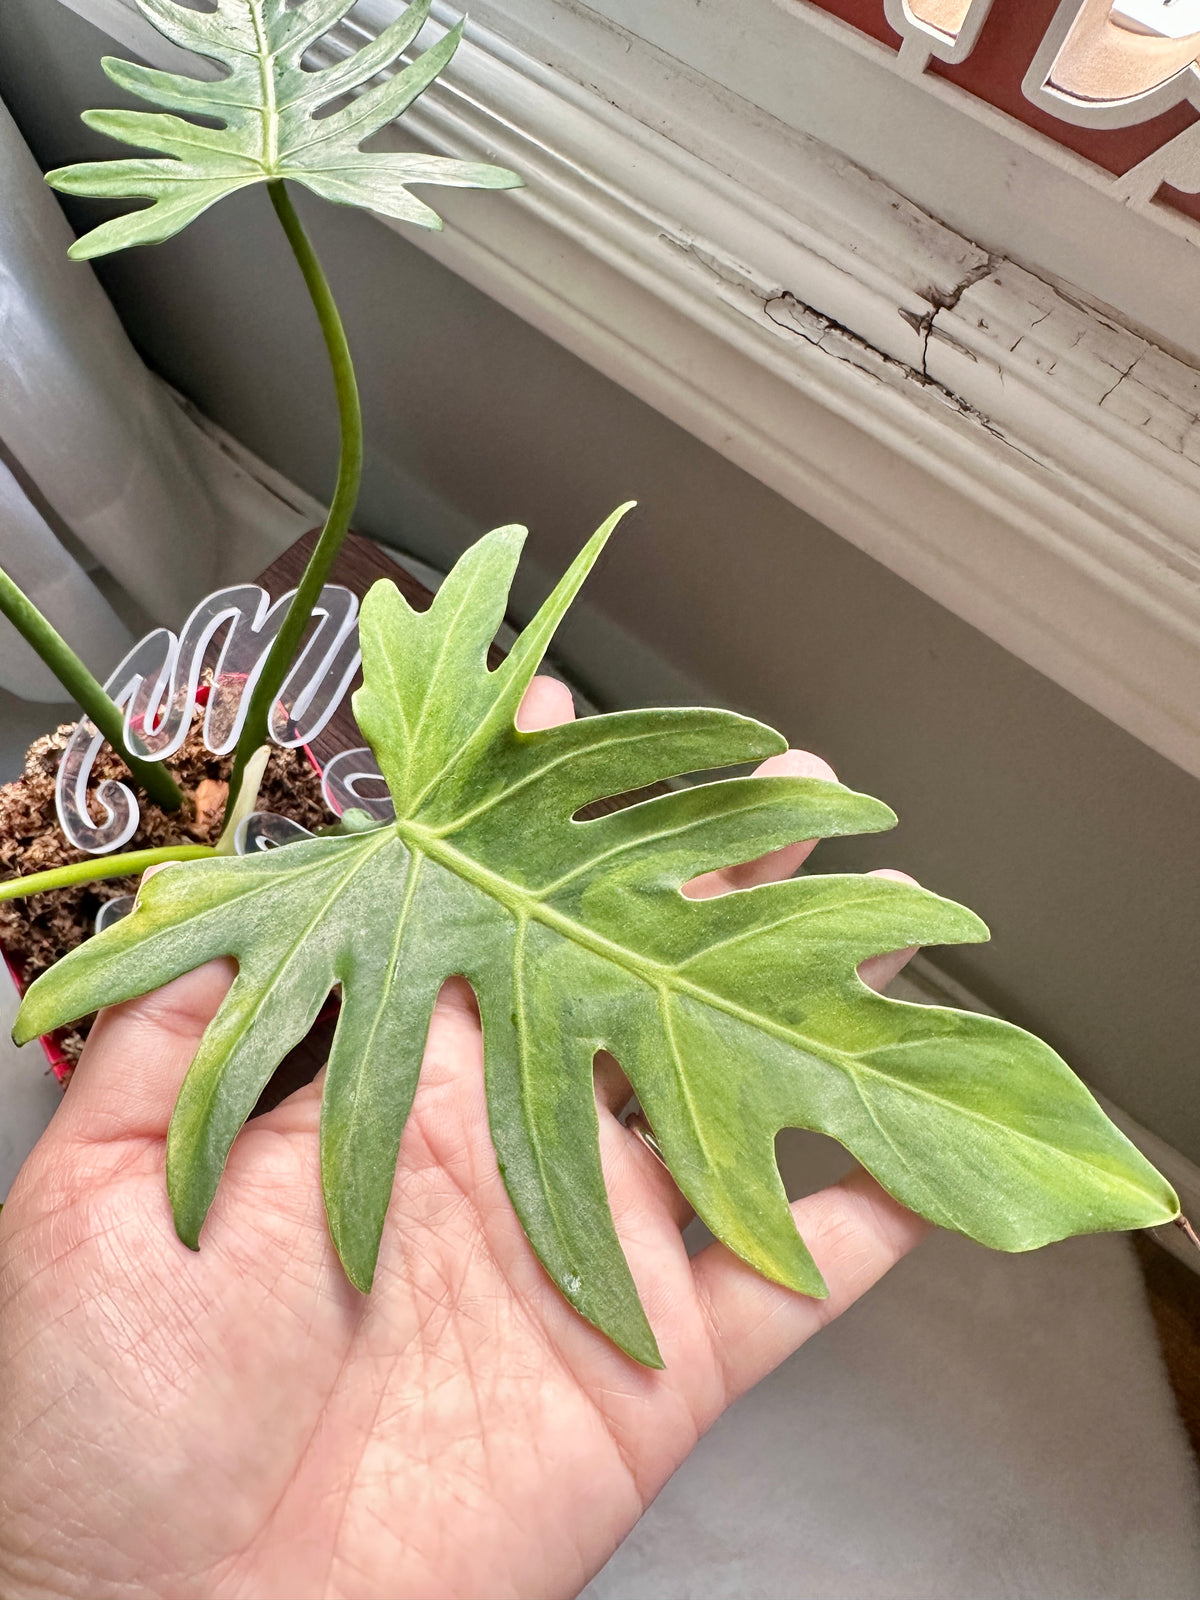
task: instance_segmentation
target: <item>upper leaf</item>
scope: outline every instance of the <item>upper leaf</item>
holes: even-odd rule
[[[896,820],[884,805],[830,782],[790,777],[736,778],[684,788],[589,822],[573,820],[585,803],[677,774],[760,759],[784,748],[780,735],[749,719],[713,710],[648,710],[593,717],[537,733],[518,730],[514,714],[552,634],[617,519],[591,540],[495,672],[485,663],[524,538],[519,528],[492,532],[463,556],[425,613],[417,615],[389,582],[375,584],[361,610],[364,681],[354,709],[395,797],[396,823],[362,834],[297,843],[262,856],[171,866],[142,888],[134,914],[78,949],[31,986],[17,1021],[20,1040],[161,984],[219,954],[237,957],[238,975],[185,1080],[168,1134],[168,1182],[180,1236],[195,1247],[232,1142],[280,1058],[304,1034],[334,984],[344,996],[323,1093],[322,1179],[332,1235],[353,1282],[369,1288],[434,999],[447,976],[465,974],[480,999],[492,1138],[514,1207],[547,1271],[576,1307],[642,1362],[659,1360],[610,1216],[600,1163],[592,1061],[607,1048],[630,1077],[677,1183],[715,1235],[764,1273],[804,1293],[823,1295],[824,1283],[793,1222],[775,1163],[774,1136],[782,1126],[815,1128],[840,1140],[899,1200],[938,1223],[996,1247],[1020,1251],[1075,1232],[1156,1225],[1176,1215],[1177,1199],[1048,1045],[995,1018],[886,1000],[864,987],[855,970],[869,956],[911,945],[981,940],[987,931],[971,912],[909,884],[856,875],[810,876],[700,901],[680,893],[690,878],[806,838],[884,829]]]
[[[226,74],[217,80],[201,80],[108,57],[101,63],[108,77],[121,88],[163,108],[163,112],[89,111],[84,123],[124,143],[162,153],[158,156],[79,163],[47,173],[46,181],[64,193],[93,197],[150,199],[151,206],[105,222],[75,242],[68,254],[83,260],[136,244],[167,240],[223,196],[253,183],[292,178],[329,200],[355,205],[428,228],[441,228],[439,215],[408,191],[412,183],[488,188],[519,187],[520,177],[499,166],[420,154],[362,152],[361,142],[405,111],[451,60],[461,37],[461,22],[416,59],[379,83],[352,94],[393,64],[416,37],[429,14],[431,0],[415,0],[395,22],[357,51],[321,71],[302,67],[303,54],[353,7],[353,0],[219,0],[211,13],[168,0],[135,0],[141,13],[172,42],[221,64]],[[323,107],[349,96],[345,104],[318,116]]]

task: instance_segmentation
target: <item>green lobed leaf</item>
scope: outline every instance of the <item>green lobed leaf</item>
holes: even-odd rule
[[[213,82],[111,58],[102,61],[106,74],[119,88],[166,109],[159,111],[88,111],[85,124],[123,143],[160,154],[77,164],[47,173],[46,181],[61,192],[95,198],[148,199],[152,205],[105,222],[75,242],[69,253],[73,259],[89,259],[130,245],[156,243],[171,237],[218,200],[249,184],[292,178],[330,201],[362,207],[427,228],[441,228],[438,214],[409,191],[413,183],[496,189],[520,186],[521,178],[503,167],[423,154],[361,151],[361,143],[404,112],[448,64],[462,36],[461,22],[410,63],[375,85],[369,81],[392,66],[415,38],[429,15],[431,0],[416,0],[374,40],[327,68],[307,71],[301,64],[305,52],[352,9],[353,0],[218,0],[215,12],[200,11],[172,0],[135,0],[141,14],[172,42],[220,64],[226,74]],[[333,111],[322,109],[357,90],[362,90]],[[201,115],[219,126],[187,120]]]
[[[795,777],[730,778],[683,788],[591,821],[574,820],[585,803],[675,775],[761,759],[785,747],[774,730],[723,710],[645,710],[597,716],[536,733],[517,729],[515,711],[553,633],[621,512],[597,532],[495,672],[485,665],[525,535],[514,527],[490,533],[462,557],[425,613],[416,614],[390,582],[376,583],[361,608],[364,683],[354,709],[396,799],[396,824],[287,846],[263,856],[171,866],[142,888],[134,914],[76,950],[30,987],[17,1022],[21,1040],[162,984],[218,954],[236,957],[239,974],[186,1077],[169,1130],[167,1178],[180,1236],[195,1248],[230,1148],[278,1061],[304,1034],[335,984],[344,996],[323,1092],[322,1179],[332,1237],[353,1283],[369,1289],[434,999],[447,976],[464,974],[480,999],[491,1132],[509,1195],[535,1251],[568,1300],[631,1355],[651,1365],[660,1359],[613,1226],[600,1165],[592,1062],[607,1048],[628,1074],[679,1186],[715,1235],[764,1274],[805,1294],[824,1295],[824,1282],[794,1224],[774,1160],[774,1136],[784,1125],[817,1129],[838,1139],[906,1206],[993,1247],[1021,1251],[1076,1232],[1158,1225],[1178,1213],[1176,1197],[1049,1046],[999,1019],[884,999],[864,987],[855,970],[865,958],[904,946],[985,940],[988,931],[972,912],[909,884],[855,875],[808,876],[700,901],[680,893],[690,878],[805,838],[887,829],[896,819],[884,804],[834,783]]]

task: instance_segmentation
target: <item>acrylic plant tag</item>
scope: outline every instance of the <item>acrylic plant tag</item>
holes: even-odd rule
[[[150,760],[167,761],[183,745],[198,708],[203,708],[203,744],[215,755],[228,755],[237,743],[253,688],[292,598],[292,591],[275,601],[256,583],[216,590],[195,607],[178,634],[159,627],[134,646],[106,682],[106,690],[125,714],[125,736],[132,750]],[[268,728],[273,742],[287,749],[309,744],[326,726],[344,700],[360,664],[357,596],[342,585],[325,585],[314,613],[315,626],[283,685]],[[77,724],[60,761],[56,785],[57,816],[67,840],[84,852],[98,856],[117,850],[136,833],[140,815],[136,797],[127,785],[109,778],[88,792],[103,737],[86,717]],[[385,821],[391,814],[390,801],[369,750],[341,752],[323,774],[326,801],[337,816],[351,804]]]

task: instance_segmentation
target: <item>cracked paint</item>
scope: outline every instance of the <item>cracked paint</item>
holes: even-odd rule
[[[1000,441],[1028,454],[1006,437],[976,405],[928,373],[928,346],[939,316],[955,309],[965,292],[996,270],[1001,258],[991,256],[971,269],[952,290],[928,290],[929,309],[920,315],[906,308],[898,308],[898,314],[922,338],[920,364],[910,363],[880,349],[847,326],[822,313],[790,291],[783,290],[763,301],[764,313],[774,326],[801,337],[815,347],[876,377],[887,373],[920,387],[968,420],[978,424]],[[972,352],[963,351],[972,360],[976,359]]]
[[[1115,421],[1127,428],[1127,447],[1138,453],[1162,446],[1191,465],[1200,466],[1200,376],[1107,313],[999,255],[962,244],[971,253],[950,285],[897,286],[897,295],[908,299],[891,310],[917,338],[890,340],[879,296],[863,299],[841,265],[818,255],[797,277],[813,279],[812,300],[697,236],[660,230],[658,237],[699,266],[720,297],[782,337],[796,339],[883,385],[907,388],[982,429],[1024,459],[1054,470],[1057,416],[1103,410],[1109,429]],[[827,292],[852,313],[848,322],[820,308]]]

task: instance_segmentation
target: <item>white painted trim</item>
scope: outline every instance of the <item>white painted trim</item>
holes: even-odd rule
[[[767,117],[824,142],[966,236],[1117,308],[1130,323],[1200,357],[1200,298],[1194,293],[1200,226],[1178,210],[1128,195],[1125,181],[925,67],[924,52],[912,38],[899,53],[805,0],[737,0],[737,48],[731,48],[728,8],[687,0],[491,0],[472,0],[472,16],[582,83],[599,83],[606,97],[641,118],[640,80],[649,79],[652,96],[665,92],[654,55],[625,51],[626,36],[635,34],[710,85],[718,85]],[[1186,132],[1162,148],[1169,161],[1188,167]],[[594,63],[606,27],[617,39],[604,73]]]
[[[594,83],[590,88],[494,33],[474,25],[450,72],[413,108],[404,126],[433,149],[496,159],[523,172],[530,187],[505,198],[438,192],[448,231],[405,235],[905,578],[1187,770],[1200,776],[1200,374],[1113,319],[961,237],[818,141],[789,129],[608,24],[596,26]],[[120,0],[62,0],[148,55],[160,59],[156,37]],[[639,114],[617,107],[602,89],[620,62]],[[395,14],[398,0],[361,0],[359,35]]]

